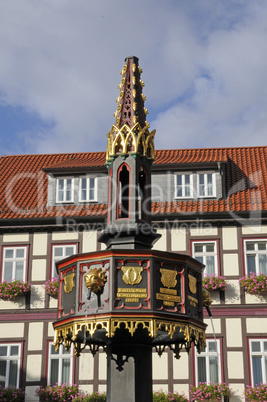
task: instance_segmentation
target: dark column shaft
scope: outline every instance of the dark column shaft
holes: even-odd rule
[[[118,346],[111,345],[107,354],[107,402],[152,402],[153,398],[152,393],[152,350],[150,346],[136,344],[138,345],[125,345],[122,348],[122,352],[118,356]],[[120,356],[124,361],[121,372],[117,367],[119,362],[114,360],[120,359]]]

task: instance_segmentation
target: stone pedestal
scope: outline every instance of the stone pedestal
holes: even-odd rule
[[[152,402],[153,398],[152,383],[152,347],[145,345],[128,345],[113,345],[109,346],[107,354],[107,402]]]

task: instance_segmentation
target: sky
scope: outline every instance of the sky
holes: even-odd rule
[[[136,55],[143,70],[141,79],[146,83],[143,91],[147,98],[145,105],[149,113],[147,117],[151,130],[156,129],[155,143],[156,149],[226,147],[266,145],[267,121],[267,0],[52,0],[0,0],[0,155],[20,154],[106,151],[106,135],[115,122],[116,99],[119,94],[120,73],[126,57]]]

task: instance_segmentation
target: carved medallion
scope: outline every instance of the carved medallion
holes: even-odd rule
[[[134,285],[138,284],[142,281],[142,277],[141,273],[143,270],[143,268],[141,267],[134,267],[124,266],[121,268],[123,272],[123,278],[122,276],[123,281],[127,284]]]
[[[75,283],[74,284],[75,273],[71,273],[73,274],[66,275],[64,278],[64,289],[65,293],[69,293],[73,290]]]
[[[189,275],[188,274],[189,285],[189,289],[192,294],[196,294],[197,290],[197,278],[193,277],[195,276]]]
[[[160,269],[161,275],[161,281],[164,286],[168,288],[171,288],[176,286],[177,282],[176,278],[177,274],[177,272],[173,270],[167,269]]]

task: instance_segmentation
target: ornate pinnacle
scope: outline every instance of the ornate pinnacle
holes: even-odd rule
[[[118,87],[120,91],[120,95],[116,100],[118,107],[114,114],[116,121],[112,128],[107,136],[108,138],[107,152],[106,157],[108,166],[114,158],[121,154],[125,156],[131,154],[139,154],[153,161],[155,156],[154,141],[155,130],[149,132],[149,125],[146,120],[147,110],[144,106],[144,102],[146,98],[142,91],[144,84],[140,77],[142,70],[138,65],[138,58],[133,56],[125,59],[125,64],[121,72],[122,80]]]
[[[119,121],[118,127],[120,128],[126,123],[131,129],[136,122],[138,122],[142,128],[146,125],[146,115],[147,113],[144,107],[144,103],[145,97],[142,93],[142,88],[144,87],[144,83],[140,77],[142,70],[138,65],[138,58],[133,56],[125,59],[125,65],[121,71],[122,79],[121,83],[119,84],[120,94],[118,98],[117,97],[118,108],[116,123]]]

